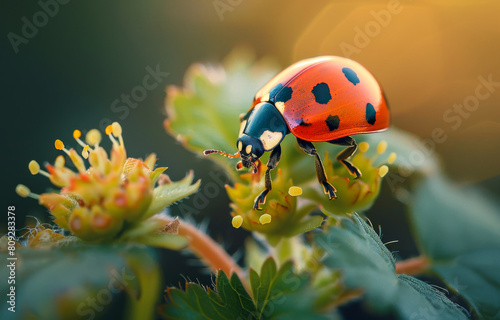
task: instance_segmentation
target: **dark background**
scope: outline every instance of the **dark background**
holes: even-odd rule
[[[300,59],[321,54],[345,55],[341,43],[354,44],[357,28],[364,29],[375,19],[373,14],[388,9],[392,1],[265,1],[233,0],[226,11],[217,12],[214,1],[147,0],[143,1],[72,1],[59,7],[58,11],[16,54],[8,38],[10,31],[22,36],[23,16],[31,21],[41,6],[36,2],[1,0],[0,70],[2,115],[2,176],[1,191],[3,208],[13,204],[16,208],[18,227],[36,222],[30,216],[38,217],[42,223],[51,221],[44,209],[33,200],[19,198],[14,191],[16,184],[24,183],[35,193],[44,192],[50,183],[42,176],[31,176],[27,167],[30,160],[51,161],[61,153],[52,146],[55,139],[61,139],[69,146],[77,146],[72,137],[73,129],[99,128],[104,118],[122,123],[128,154],[139,158],[156,151],[160,164],[169,166],[168,173],[174,180],[181,179],[191,168],[205,183],[213,180],[208,173],[213,164],[187,151],[163,131],[165,89],[166,84],[181,84],[185,69],[195,61],[218,63],[237,45],[246,45],[254,49],[258,57],[270,56],[284,67]],[[433,128],[442,127],[449,138],[435,148],[448,175],[463,187],[478,186],[495,195],[499,195],[500,150],[499,87],[454,129],[442,118],[445,112],[474,93],[480,76],[500,81],[500,34],[499,3],[494,1],[402,1],[399,5],[400,11],[351,57],[368,67],[380,80],[390,101],[394,125],[423,137],[430,137]],[[417,253],[409,237],[402,206],[394,200],[385,185],[382,196],[371,211],[384,214],[367,214],[375,224],[384,226],[384,241],[400,239],[400,243],[392,247],[404,258]],[[227,196],[222,191],[219,197],[211,201],[203,212],[191,217],[199,222],[205,220],[210,234],[234,254],[241,245],[246,232],[231,228]],[[111,102],[141,84],[147,65],[170,73],[129,115],[111,110]],[[199,276],[197,267],[185,267],[180,255],[174,253],[177,270],[167,282],[174,284],[182,279],[178,274]],[[5,233],[5,220],[0,222],[0,233]],[[180,213],[174,205],[171,210],[173,216]],[[201,276],[204,283],[209,283],[208,276]]]

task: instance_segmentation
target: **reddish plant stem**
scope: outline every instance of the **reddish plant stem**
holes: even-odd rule
[[[364,291],[360,289],[356,290],[347,290],[336,299],[334,300],[327,310],[332,310],[330,309],[336,308],[347,303],[356,299],[357,299],[363,295]]]
[[[419,274],[423,272],[429,267],[430,263],[427,257],[423,256],[418,256],[420,257],[417,257],[398,262],[396,264],[396,274],[400,274],[413,275]]]
[[[188,240],[188,246],[190,250],[215,272],[221,270],[229,276],[233,273],[236,273],[246,287],[248,288],[246,281],[245,274],[243,271],[227,252],[217,243],[213,239],[190,223],[180,220],[180,226],[179,224],[178,234]]]

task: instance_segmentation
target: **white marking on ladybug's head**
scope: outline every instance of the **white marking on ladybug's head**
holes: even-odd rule
[[[279,110],[281,114],[284,114],[284,110],[285,106],[284,102],[280,101],[275,103],[275,107]]]
[[[239,141],[238,144],[238,150],[241,151],[242,151],[243,146],[241,141]]]
[[[261,101],[261,102],[265,102],[269,101],[269,93],[266,93],[266,94],[262,96]]]
[[[284,135],[280,132],[274,132],[267,130],[263,132],[263,133],[259,138],[262,143],[264,147],[264,150],[268,151],[271,150],[277,146],[281,141]]]
[[[239,137],[242,135],[246,125],[247,121],[248,120],[245,120],[241,122],[239,132],[238,138]]]
[[[252,149],[252,145],[247,145],[245,149],[245,150],[247,154],[251,154]]]

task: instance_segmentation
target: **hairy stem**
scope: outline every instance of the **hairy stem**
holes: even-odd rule
[[[179,219],[178,234],[188,240],[188,248],[209,267],[211,268],[212,272],[216,272],[220,270],[224,271],[229,277],[233,272],[236,273],[246,287],[248,288],[245,278],[245,273],[225,250],[208,235],[191,224],[185,221]],[[171,218],[165,217],[160,217],[167,224],[173,221]]]
[[[422,273],[429,267],[430,263],[427,257],[423,256],[418,256],[420,257],[417,257],[401,261],[396,263],[396,274],[399,274],[414,275]]]

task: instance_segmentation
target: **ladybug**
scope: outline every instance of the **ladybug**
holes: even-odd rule
[[[204,154],[218,153],[233,158],[241,157],[241,161],[237,164],[237,169],[253,167],[253,173],[257,172],[257,160],[267,151],[271,151],[265,174],[265,188],[255,200],[253,209],[260,210],[260,205],[265,203],[266,197],[272,188],[270,171],[277,167],[281,154],[280,142],[290,133],[296,137],[299,147],[307,154],[314,157],[317,177],[329,199],[336,199],[336,189],[328,182],[321,159],[312,142],[326,142],[347,147],[337,155],[337,160],[343,164],[351,174],[359,178],[363,174],[347,159],[355,153],[357,145],[351,135],[383,131],[389,127],[390,115],[387,102],[378,83],[372,74],[360,64],[350,59],[334,56],[321,56],[297,62],[278,74],[258,91],[248,112],[240,117],[240,130],[236,145],[239,151],[233,155],[217,150],[205,150]]]

